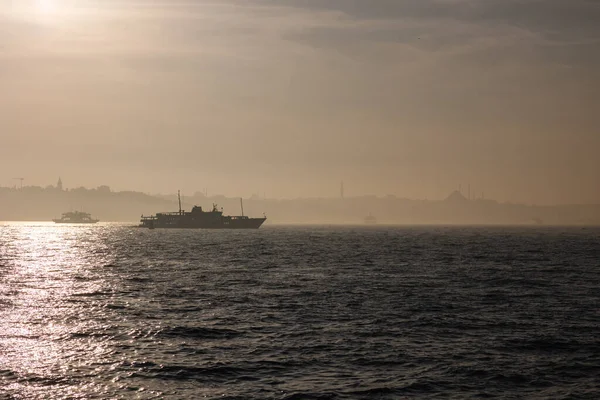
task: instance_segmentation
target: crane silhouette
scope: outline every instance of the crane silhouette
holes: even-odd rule
[[[22,189],[23,185],[24,178],[20,177],[22,178],[12,178],[15,180],[20,180],[20,189]]]

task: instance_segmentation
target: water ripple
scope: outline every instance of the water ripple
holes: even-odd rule
[[[0,224],[0,398],[28,399],[181,398],[256,399],[389,399],[421,397],[464,398],[599,398],[600,348],[597,339],[600,323],[600,250],[600,230],[567,228],[385,228],[267,227],[258,231],[150,231],[109,224],[87,227],[58,227],[47,224]]]

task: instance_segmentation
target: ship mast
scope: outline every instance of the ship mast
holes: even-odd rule
[[[241,210],[242,217],[244,216],[243,203],[243,198],[240,198]]]
[[[181,199],[180,195],[180,191],[178,189],[178,196],[179,210],[179,214],[182,214]]]

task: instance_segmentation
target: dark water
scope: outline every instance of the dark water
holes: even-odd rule
[[[380,228],[266,227],[257,231],[150,231],[114,225],[75,227],[40,224],[6,224],[0,226],[0,398],[28,399],[157,398],[180,399],[391,399],[421,397],[460,398],[600,398],[600,228]]]

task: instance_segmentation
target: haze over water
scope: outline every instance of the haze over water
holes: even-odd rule
[[[265,227],[257,231],[149,230],[109,224],[88,227],[51,225],[46,223],[0,224],[0,398],[29,399],[91,398],[388,399],[439,396],[446,398],[492,397],[509,398],[597,398],[600,349],[597,338],[598,327],[600,230],[593,228],[391,228]]]
[[[496,200],[540,204],[600,203],[599,113],[600,51],[600,8],[595,0],[299,0],[77,0],[0,0],[0,187],[20,184],[12,178],[25,178],[24,184],[46,186],[62,175],[69,187],[110,185],[113,189],[160,193],[194,193],[208,187],[209,193],[237,197],[266,193],[269,198],[323,197],[338,196],[340,180],[347,182],[346,196],[369,194],[440,200],[461,184]]]

